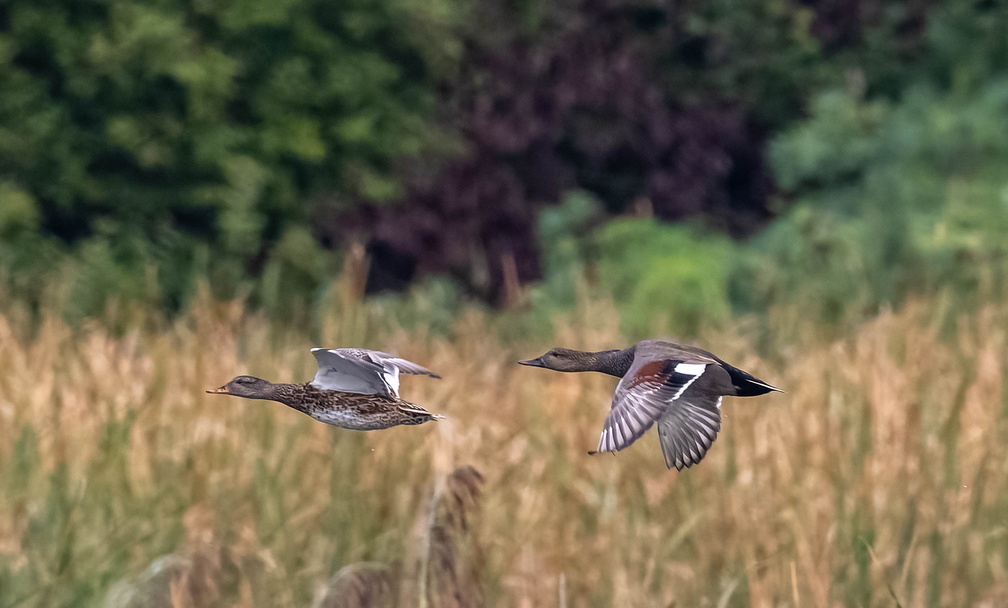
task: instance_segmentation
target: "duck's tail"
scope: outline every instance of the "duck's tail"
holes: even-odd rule
[[[446,418],[445,416],[437,414],[432,414],[422,407],[408,402],[402,402],[399,406],[400,411],[405,414],[406,420],[403,424],[414,425],[422,424],[429,421],[434,421]]]
[[[736,391],[735,395],[745,397],[762,395],[773,391],[782,392],[782,390],[767,383],[738,368],[725,364],[725,367],[729,374]]]

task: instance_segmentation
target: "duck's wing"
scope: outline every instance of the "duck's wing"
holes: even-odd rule
[[[335,350],[344,356],[355,358],[381,366],[383,370],[383,378],[394,394],[398,397],[399,381],[399,374],[424,375],[440,379],[440,376],[432,372],[426,368],[410,361],[384,352],[358,348],[343,348]]]
[[[318,361],[319,369],[311,384],[318,389],[365,394],[376,394],[397,398],[398,382],[398,371],[391,374],[380,364],[354,356],[346,351],[354,349],[335,349],[313,348],[311,351]]]
[[[316,348],[311,350],[319,361],[319,371],[312,383],[319,388],[349,392],[361,392],[381,394],[398,397],[399,381],[399,374],[427,375],[436,378],[440,377],[423,366],[384,352],[358,348],[349,348],[327,349]],[[365,385],[363,389],[359,388],[362,380]]]
[[[684,395],[675,401],[658,420],[659,439],[666,465],[669,469],[675,467],[678,471],[700,462],[712,445],[720,429],[721,421],[720,414],[721,396],[711,394],[701,395],[691,394],[688,390]]]
[[[426,375],[431,377],[440,379],[439,375],[420,365],[405,359],[384,352],[358,348],[342,348],[340,349],[334,349],[339,353],[372,362],[378,364],[387,369],[393,368],[397,369],[400,373],[414,375]]]
[[[659,423],[660,436],[667,466],[681,468],[698,462],[709,448],[720,428],[719,395],[697,390],[697,382],[710,370],[722,370],[716,361],[703,354],[687,352],[670,353],[660,350],[643,349],[636,354],[634,363],[620,382],[614,394],[611,410],[607,418],[599,441],[598,452],[618,451],[630,445],[648,430],[655,422]]]

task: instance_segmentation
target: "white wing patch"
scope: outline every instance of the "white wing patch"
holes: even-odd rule
[[[672,398],[673,401],[681,397],[691,384],[705,372],[707,364],[678,363],[675,368],[675,372],[680,374],[693,376],[692,378],[685,382]]]
[[[707,364],[705,363],[678,363],[674,369],[678,373],[696,376],[701,375],[706,368]]]
[[[386,384],[390,389],[393,395],[398,396],[399,384],[399,368],[394,365],[383,365],[383,370],[382,377]]]

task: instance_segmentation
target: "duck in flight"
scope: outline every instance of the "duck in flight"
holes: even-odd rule
[[[402,400],[398,394],[400,374],[424,375],[436,378],[440,377],[422,366],[383,352],[357,348],[343,348],[335,349],[313,348],[311,351],[317,359],[319,368],[313,380],[305,384],[274,383],[253,376],[239,375],[223,386],[206,393],[231,395],[245,398],[277,401],[306,414],[323,423],[354,430],[378,430],[400,425],[416,425],[444,417],[430,413],[420,406]]]
[[[779,389],[723,361],[711,353],[694,347],[656,340],[644,340],[626,349],[589,352],[556,348],[537,358],[519,364],[566,372],[594,371],[620,377],[596,452],[618,452],[633,443],[657,422],[660,442],[667,467],[682,470],[700,462],[715,440],[721,426],[720,409],[723,396],[758,396]]]

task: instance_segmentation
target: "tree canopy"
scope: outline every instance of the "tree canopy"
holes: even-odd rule
[[[76,315],[93,314],[113,295],[172,309],[186,302],[200,279],[224,297],[249,289],[260,304],[312,297],[330,278],[339,255],[353,241],[366,245],[371,256],[370,289],[403,288],[418,276],[447,273],[468,292],[490,302],[500,301],[506,281],[533,282],[548,272],[549,246],[538,234],[541,212],[580,191],[596,201],[604,218],[641,208],[661,221],[694,220],[736,238],[749,237],[795,203],[864,174],[866,159],[897,160],[899,134],[859,136],[863,122],[890,116],[927,118],[919,112],[891,109],[925,89],[939,97],[999,99],[987,85],[1008,70],[1008,13],[998,3],[762,0],[669,3],[652,0],[555,0],[547,2],[252,0],[7,0],[0,4],[0,204],[0,277],[12,297],[37,304],[54,296],[40,277],[62,274]],[[838,94],[849,102],[854,123],[826,119]]]

